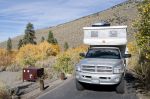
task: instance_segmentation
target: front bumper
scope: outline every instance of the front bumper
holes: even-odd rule
[[[108,85],[114,85],[119,84],[123,75],[124,74],[105,74],[91,73],[80,72],[76,71],[76,79],[81,82],[86,83],[93,84]]]

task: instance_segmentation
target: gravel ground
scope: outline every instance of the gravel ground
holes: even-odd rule
[[[3,81],[7,86],[11,86],[16,84],[15,83],[19,82],[19,78],[21,77],[21,72],[15,72],[3,71],[5,72],[0,72],[0,81]],[[21,79],[20,80],[21,82]]]
[[[13,72],[3,71],[5,72],[0,72],[0,81],[4,82],[10,89],[18,88],[19,89],[19,93],[23,93],[21,94],[21,98],[26,99],[33,97],[34,98],[41,94],[39,87],[39,83],[38,81],[36,82],[23,82],[21,78],[22,78],[22,71],[18,72]],[[45,92],[51,89],[61,83],[61,80],[58,80],[58,78],[54,78],[52,79],[47,79],[44,81],[45,85],[45,87],[49,87],[43,92]]]

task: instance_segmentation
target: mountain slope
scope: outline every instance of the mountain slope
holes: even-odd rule
[[[64,42],[68,42],[68,43],[70,47],[74,47],[79,45],[82,44],[83,36],[83,32],[82,28],[86,26],[89,26],[96,22],[98,22],[102,20],[105,20],[111,23],[111,25],[128,25],[128,37],[129,41],[133,39],[133,35],[132,35],[134,31],[132,28],[132,21],[137,18],[138,13],[137,10],[137,6],[138,2],[136,2],[136,0],[130,0],[115,6],[111,8],[104,11],[100,12],[87,16],[77,19],[73,21],[62,24],[52,27],[44,29],[38,30],[36,32],[37,42],[40,42],[42,36],[44,36],[46,39],[49,31],[50,29],[54,34],[54,35],[57,39],[60,45],[64,46]],[[12,39],[14,49],[15,48],[17,48],[18,41],[23,37],[21,36],[15,37],[17,38]],[[6,42],[2,42],[1,44],[0,42],[0,47],[6,48]]]

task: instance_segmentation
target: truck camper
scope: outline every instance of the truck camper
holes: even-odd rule
[[[83,40],[84,44],[89,45],[90,47],[86,53],[87,54],[81,53],[80,52],[80,56],[85,57],[77,64],[76,65],[76,86],[77,90],[83,90],[84,88],[84,84],[88,84],[107,85],[112,85],[116,87],[116,92],[120,93],[124,93],[124,88],[125,86],[124,81],[124,77],[126,69],[125,57],[126,58],[128,58],[132,56],[129,54],[125,54],[127,41],[127,26],[110,26],[110,24],[106,23],[106,25],[103,21],[103,23],[97,23],[93,25],[90,27],[83,27],[84,33],[84,38]]]

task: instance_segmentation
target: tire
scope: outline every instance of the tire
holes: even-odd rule
[[[75,81],[76,83],[76,89],[79,91],[83,91],[84,89],[84,87],[82,83],[77,80]]]
[[[120,83],[117,85],[116,90],[117,93],[121,94],[125,93],[125,82],[123,78],[122,78]]]

